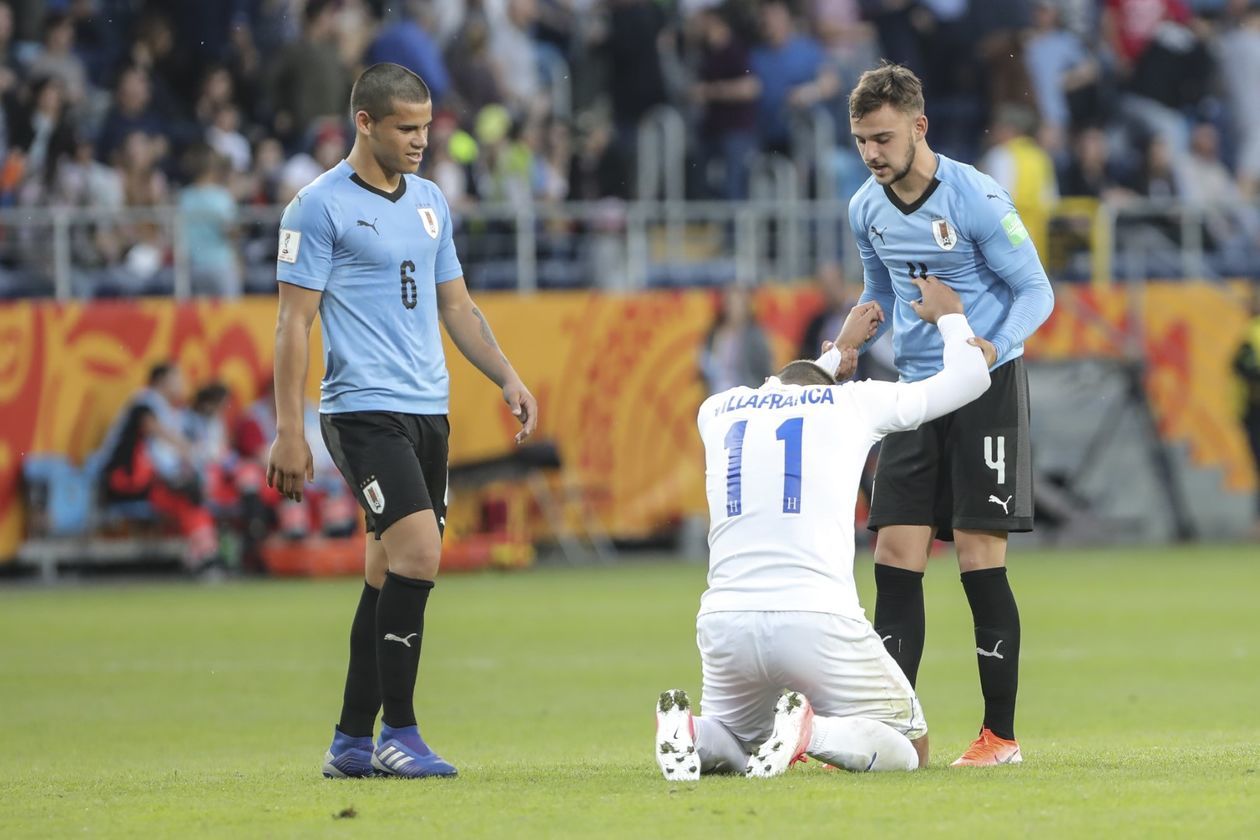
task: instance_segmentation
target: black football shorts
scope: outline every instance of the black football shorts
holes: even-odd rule
[[[922,425],[918,430],[889,434],[883,441],[878,460],[868,527],[873,531],[889,525],[928,525],[936,528],[938,538],[951,541],[953,528],[1024,533],[1033,529],[1033,488],[1029,425],[1029,401],[1026,371],[1021,357],[992,370],[990,388],[977,399],[951,413]]]
[[[421,510],[433,510],[440,530],[444,530],[447,497],[449,421],[446,415],[414,415],[381,411],[320,414],[323,438],[336,465],[365,512],[367,530],[379,538],[390,526],[404,517]]]

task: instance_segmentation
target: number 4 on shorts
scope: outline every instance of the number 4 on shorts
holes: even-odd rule
[[[1005,436],[984,436],[984,454],[986,466],[997,472],[997,483],[1001,485],[1005,484]],[[996,439],[996,458],[994,454],[995,448],[994,443]]]

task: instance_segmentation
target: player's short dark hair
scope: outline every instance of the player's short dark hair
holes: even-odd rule
[[[862,74],[849,97],[850,118],[859,119],[877,110],[884,105],[890,105],[899,110],[916,116],[924,111],[924,100],[921,81],[912,70],[902,65],[883,60],[880,66]]]
[[[776,375],[779,380],[785,384],[804,385],[836,385],[836,379],[828,372],[811,360],[794,360],[783,367]]]
[[[169,361],[163,361],[152,366],[149,373],[148,383],[151,388],[160,385],[175,369],[174,363]]]
[[[429,88],[417,74],[397,64],[385,62],[369,66],[359,77],[352,88],[350,108],[352,121],[359,111],[365,111],[376,121],[393,114],[394,101],[423,104],[432,100]]]

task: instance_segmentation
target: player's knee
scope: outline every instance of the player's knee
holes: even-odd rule
[[[405,577],[422,580],[431,580],[436,577],[440,563],[440,552],[420,546],[412,548],[391,554],[388,559],[388,570],[394,573]]]
[[[1006,533],[975,531],[964,531],[955,529],[955,540],[960,572],[966,572],[1005,566],[1007,544],[1007,537]]]
[[[913,571],[923,572],[926,568],[928,556],[926,550],[917,544],[912,544],[907,541],[886,540],[881,536],[875,550],[875,563]]]

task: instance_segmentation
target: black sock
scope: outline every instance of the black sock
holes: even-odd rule
[[[915,685],[924,645],[925,627],[925,615],[922,583],[923,573],[877,563],[874,568],[877,591],[874,626],[890,654],[901,668],[911,685]]]
[[[376,647],[384,723],[393,728],[416,725],[413,701],[421,649],[426,603],[435,582],[404,577],[389,571],[380,593],[376,614]]]
[[[379,591],[365,582],[358,607],[353,620],[350,637],[350,655],[338,731],[353,737],[372,737],[376,718],[381,706],[380,683],[377,669],[376,620]]]
[[[1014,717],[1017,691],[1020,642],[1020,621],[1017,605],[1008,581],[1006,567],[970,571],[960,575],[972,611],[981,687],[985,703],[984,726],[1001,738],[1014,739]]]

